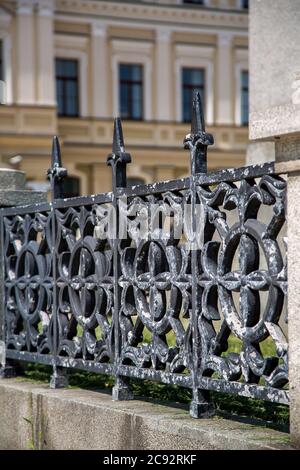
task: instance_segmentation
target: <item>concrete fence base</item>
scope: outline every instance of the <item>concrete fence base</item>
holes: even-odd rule
[[[191,419],[186,409],[167,406],[135,400],[126,402],[113,402],[109,394],[78,389],[51,390],[47,385],[34,384],[19,378],[15,379],[1,379],[0,384],[0,449],[105,449],[136,450],[140,449],[153,450],[167,449],[175,450],[230,449],[291,449],[288,434],[239,419],[225,419],[218,417],[200,420]]]

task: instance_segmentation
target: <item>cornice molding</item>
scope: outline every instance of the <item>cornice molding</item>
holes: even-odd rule
[[[56,0],[56,12],[65,14],[70,13],[90,15],[118,19],[123,19],[134,20],[160,21],[185,24],[193,24],[199,26],[220,26],[234,28],[232,27],[248,30],[248,16],[243,13],[230,11],[205,9],[185,8],[185,9],[174,6],[161,6],[152,5],[121,2],[100,1],[92,0]]]

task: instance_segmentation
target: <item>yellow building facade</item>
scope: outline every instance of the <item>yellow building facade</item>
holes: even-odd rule
[[[133,162],[128,168],[129,181],[146,183],[186,176],[189,172],[188,157],[182,146],[183,138],[190,128],[187,109],[191,89],[195,81],[201,91],[204,102],[207,128],[215,137],[215,145],[209,149],[208,169],[233,167],[244,164],[248,139],[247,114],[248,26],[247,2],[239,0],[206,0],[202,1],[166,0],[146,1],[58,0],[0,0],[0,49],[1,53],[0,84],[0,166],[20,169],[26,172],[30,187],[43,188],[45,174],[50,163],[51,141],[54,134],[60,137],[63,161],[71,178],[69,193],[90,194],[111,190],[111,174],[105,160],[111,149],[113,117],[121,114],[126,148],[132,155]]]

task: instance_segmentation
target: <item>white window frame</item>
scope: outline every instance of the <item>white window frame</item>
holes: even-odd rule
[[[88,65],[87,52],[79,49],[79,47],[84,48],[86,44],[86,38],[69,38],[61,34],[57,39],[56,43],[54,60],[59,59],[72,59],[78,61],[79,69],[78,79],[79,91],[79,117],[88,117],[88,84],[87,67]],[[56,86],[56,73],[55,75],[55,88]],[[60,44],[65,45],[61,48]]]
[[[11,22],[11,16],[7,13],[0,7],[0,40],[2,41],[3,63],[4,76],[5,96],[5,101],[3,104],[9,105],[13,103],[13,91],[12,68],[12,59],[11,55],[12,47],[11,36],[7,29]]]
[[[130,64],[138,64],[143,66],[143,121],[148,121],[153,119],[152,110],[152,54],[153,44],[134,41],[128,41],[112,40],[112,51],[113,51],[111,63],[113,82],[113,112],[114,116],[120,116],[119,101],[119,85],[120,81],[119,72],[119,64],[123,63]]]
[[[205,120],[208,125],[212,125],[214,122],[214,51],[215,51],[214,47],[198,46],[183,46],[180,45],[176,47],[176,54],[177,58],[175,62],[176,90],[176,118],[177,122],[183,122],[182,107],[182,69],[185,67],[196,68],[200,68],[204,69],[205,78],[204,83],[205,109]]]
[[[242,125],[241,106],[241,75],[242,71],[249,71],[248,56],[248,51],[241,49],[235,51],[235,61],[236,59],[235,68],[235,123],[238,127]]]

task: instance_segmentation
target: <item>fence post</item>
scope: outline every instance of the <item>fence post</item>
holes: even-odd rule
[[[190,241],[191,257],[192,293],[192,309],[191,313],[192,335],[192,386],[193,396],[190,408],[190,415],[194,418],[207,417],[213,415],[213,408],[209,399],[209,392],[199,389],[199,376],[198,372],[201,364],[201,360],[205,355],[205,344],[202,345],[198,322],[201,312],[200,290],[197,279],[198,277],[198,265],[199,247],[196,239],[197,223],[196,204],[200,203],[197,197],[196,175],[200,173],[207,173],[207,146],[213,144],[213,136],[205,131],[205,125],[200,93],[196,92],[193,99],[192,114],[191,133],[187,135],[184,141],[184,147],[190,151],[190,165],[191,169],[190,184],[190,190],[192,234],[192,240]]]
[[[58,329],[57,300],[58,295],[57,290],[57,271],[56,238],[56,233],[55,200],[63,197],[63,180],[67,175],[67,170],[62,167],[60,147],[59,141],[57,136],[54,135],[52,147],[52,156],[51,167],[47,173],[51,186],[51,246],[52,268],[53,295],[52,308],[53,331],[49,332],[49,334],[53,334],[52,343],[53,373],[50,379],[50,388],[62,388],[68,385],[67,377],[62,368],[57,366]]]
[[[125,150],[121,121],[119,117],[114,120],[114,129],[112,149],[112,153],[107,156],[107,164],[111,166],[112,170],[113,207],[114,211],[114,224],[115,224],[113,236],[113,261],[114,283],[114,296],[113,319],[115,347],[114,356],[115,382],[112,392],[112,400],[128,400],[134,398],[128,383],[128,378],[120,376],[119,372],[120,344],[120,329],[119,316],[121,300],[121,290],[119,284],[119,279],[121,274],[120,263],[119,245],[120,241],[119,236],[119,209],[117,192],[118,188],[125,188],[127,184],[126,177],[126,165],[131,162],[131,156]]]

